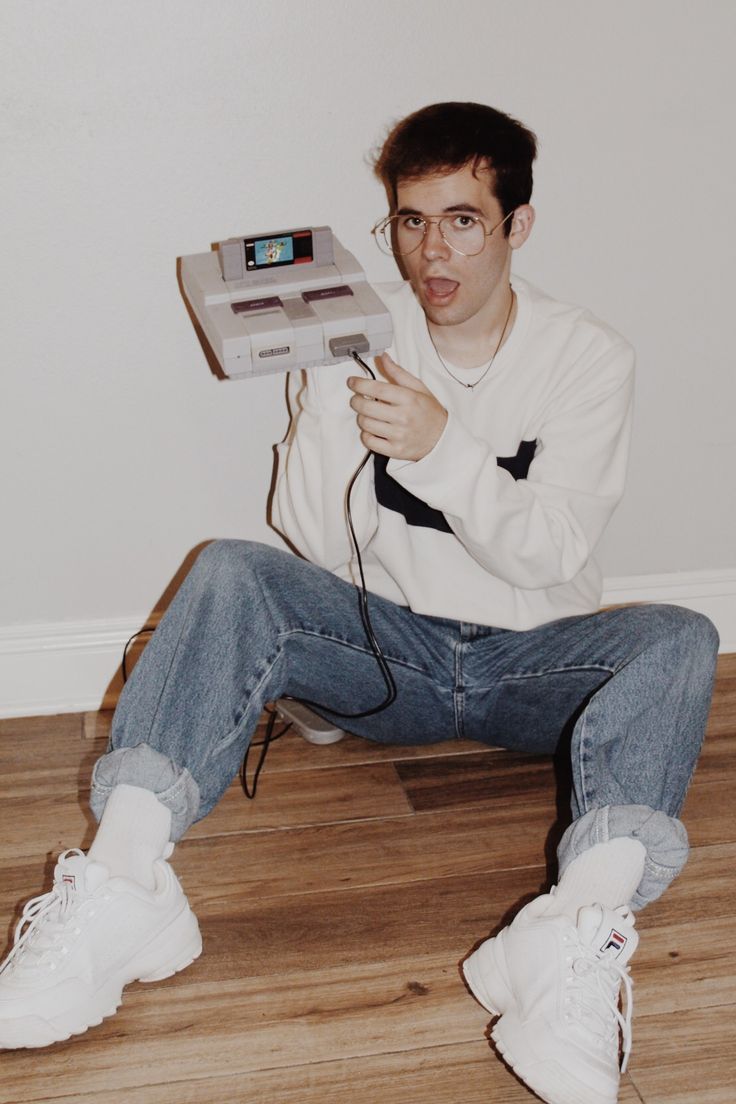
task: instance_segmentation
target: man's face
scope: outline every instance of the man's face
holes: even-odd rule
[[[442,238],[436,223],[429,224],[422,245],[401,259],[408,278],[429,321],[438,326],[456,326],[475,318],[481,321],[486,314],[492,316],[499,295],[508,285],[512,249],[501,225],[486,239],[482,252],[472,257],[466,257],[452,250]],[[491,191],[492,175],[488,169],[478,168],[474,174],[471,164],[450,173],[398,181],[396,214],[415,214],[435,217],[465,212],[483,217],[489,230],[504,218],[501,206]]]

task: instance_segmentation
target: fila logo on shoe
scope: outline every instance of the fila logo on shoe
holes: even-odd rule
[[[611,929],[611,931],[603,946],[600,948],[600,952],[604,953],[610,950],[614,950],[617,956],[622,952],[627,943],[628,939],[615,929]]]
[[[61,881],[70,885],[73,890],[76,890],[76,876],[71,874],[66,873],[62,875]]]

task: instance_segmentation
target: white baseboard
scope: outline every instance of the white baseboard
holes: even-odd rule
[[[123,651],[128,640],[152,619],[142,616],[136,619],[117,619],[109,621],[67,622],[0,628],[0,718],[87,711],[114,705],[122,685],[120,668]]]
[[[138,618],[72,623],[41,624],[0,628],[0,717],[17,717],[93,710],[114,705],[121,686],[120,665],[124,647],[129,638],[152,620],[143,615]],[[736,570],[731,569],[605,579],[603,605],[648,601],[672,603],[704,613],[711,618],[721,635],[721,652],[736,652]]]

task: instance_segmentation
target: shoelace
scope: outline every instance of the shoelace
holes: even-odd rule
[[[581,1022],[585,1024],[584,1015],[591,1016],[601,1028],[601,1034],[608,1034],[614,1021],[621,1032],[623,1058],[620,1071],[625,1072],[632,1045],[633,983],[627,966],[622,966],[614,957],[600,957],[589,947],[579,943],[572,964],[571,986],[576,992],[576,1000]],[[624,1013],[620,1012],[618,996],[621,983],[624,989]]]
[[[65,927],[78,894],[71,884],[62,881],[54,884],[51,890],[28,901],[25,906],[14,933],[14,946],[0,968],[0,974],[8,971],[12,964],[17,966],[24,951],[40,960],[45,953],[57,945],[58,937]],[[77,848],[63,852],[59,859],[60,863],[71,855],[83,855]]]

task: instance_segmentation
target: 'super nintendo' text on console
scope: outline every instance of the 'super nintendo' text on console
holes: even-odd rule
[[[185,295],[224,373],[231,378],[243,378],[346,361],[353,352],[373,357],[388,348],[392,339],[391,316],[367,280],[360,264],[337,240],[328,226],[294,229],[227,239],[212,251],[181,258],[181,276]]]

